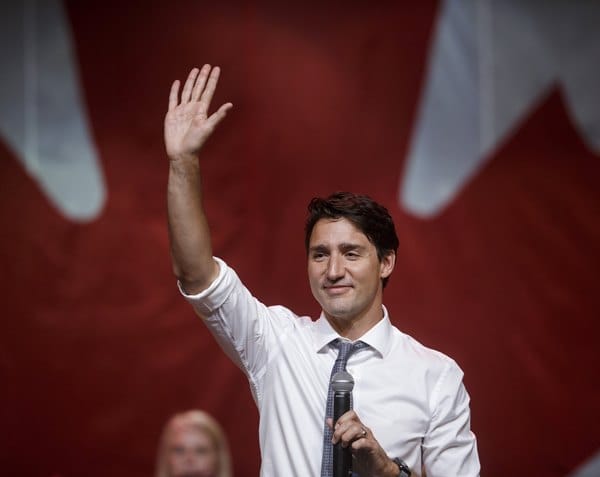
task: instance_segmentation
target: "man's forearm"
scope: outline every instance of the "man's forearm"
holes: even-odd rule
[[[168,184],[168,216],[171,251],[174,272],[187,293],[197,293],[208,287],[218,274],[218,266],[212,257],[212,251],[209,228],[203,208],[201,185],[201,177],[197,157],[185,157],[170,161],[170,166]]]

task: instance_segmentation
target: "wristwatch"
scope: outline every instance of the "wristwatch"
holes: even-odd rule
[[[410,477],[411,475],[411,471],[404,461],[399,458],[394,458],[392,461],[398,465],[400,471],[398,475],[398,477]]]

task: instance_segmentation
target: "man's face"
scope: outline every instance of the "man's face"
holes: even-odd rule
[[[169,472],[170,477],[215,477],[217,474],[217,453],[210,436],[194,427],[181,425],[174,428],[170,435],[167,453]]]
[[[346,326],[352,322],[366,318],[375,324],[381,317],[382,278],[390,275],[394,265],[395,257],[393,253],[379,261],[376,248],[361,231],[345,218],[339,219],[321,219],[315,224],[310,238],[308,256],[308,276],[313,295],[319,303],[328,319]]]

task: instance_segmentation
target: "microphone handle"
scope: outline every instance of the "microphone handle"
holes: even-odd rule
[[[333,445],[333,477],[351,477],[352,473],[352,455],[350,446],[343,448],[341,441]],[[350,400],[350,392],[344,391],[334,393],[334,406],[333,421],[334,427],[337,420],[345,413],[350,410],[351,405]]]

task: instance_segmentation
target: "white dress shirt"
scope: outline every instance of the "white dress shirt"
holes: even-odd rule
[[[331,370],[338,352],[329,344],[339,336],[323,315],[316,321],[298,316],[283,306],[266,306],[256,299],[241,282],[236,273],[221,260],[216,258],[220,268],[219,275],[209,288],[196,295],[184,295],[205,322],[226,353],[248,377],[252,393],[260,414],[259,435],[262,458],[261,477],[320,476],[326,401]],[[370,346],[352,354],[346,368],[355,380],[353,395],[354,408],[362,422],[371,429],[378,442],[391,458],[400,457],[411,468],[414,476],[422,476],[422,466],[430,477],[479,476],[479,464],[475,436],[470,430],[469,397],[462,382],[463,373],[454,361],[441,353],[425,347],[393,326],[384,307],[382,320],[360,338]]]

